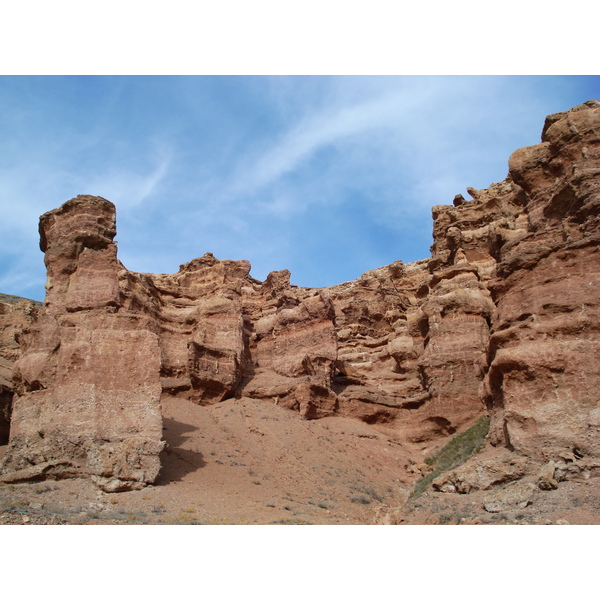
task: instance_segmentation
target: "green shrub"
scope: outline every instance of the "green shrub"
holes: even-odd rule
[[[423,493],[433,480],[442,473],[455,468],[461,465],[471,457],[482,449],[485,443],[485,438],[489,431],[490,421],[488,417],[483,416],[473,425],[468,429],[456,435],[441,449],[434,456],[424,459],[426,463],[433,467],[433,472],[429,474],[423,479],[416,483],[411,494],[411,498],[416,497]]]

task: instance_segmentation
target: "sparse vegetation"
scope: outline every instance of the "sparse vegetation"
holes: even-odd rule
[[[282,520],[277,520],[272,522],[271,524],[276,525],[274,524],[289,525],[309,525],[313,524],[309,521],[297,519],[280,519]]]
[[[370,504],[374,500],[378,502],[383,502],[383,497],[375,489],[368,487],[362,483],[350,485],[349,490],[356,493],[350,495],[350,499],[352,503]]]
[[[31,300],[27,298],[11,295],[0,293],[0,302],[8,304],[14,304],[26,300],[32,302],[37,305],[41,305],[41,302],[35,300]]]
[[[444,472],[456,468],[465,462],[472,456],[482,449],[489,430],[490,422],[489,418],[484,416],[468,429],[463,432],[456,435],[438,452],[433,456],[426,459],[425,462],[433,467],[433,471],[421,480],[416,483],[411,494],[411,498],[417,497],[424,492],[434,479]]]
[[[166,524],[176,524],[197,525],[201,524],[194,515],[186,511],[178,514],[163,521]],[[229,524],[225,522],[215,523],[216,524]]]
[[[366,504],[370,504],[372,501],[372,499],[364,495],[352,495],[354,496],[350,496],[350,501],[353,503]]]

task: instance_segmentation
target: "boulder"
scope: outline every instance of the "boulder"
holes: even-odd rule
[[[483,507],[487,512],[494,513],[502,512],[519,508],[523,509],[531,504],[535,489],[535,485],[531,483],[525,483],[517,482],[506,486],[491,493],[484,497],[483,502]]]

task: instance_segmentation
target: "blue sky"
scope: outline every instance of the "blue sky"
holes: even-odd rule
[[[399,260],[409,262],[428,257],[431,241],[431,206],[450,203],[457,192],[467,196],[465,187],[484,188],[506,177],[508,156],[517,148],[538,143],[545,116],[600,96],[600,77],[594,76],[119,76],[1,76],[0,87],[0,292],[43,300],[45,273],[37,228],[39,216],[78,194],[100,195],[116,204],[119,258],[130,271],[175,273],[181,264],[210,251],[219,259],[247,259],[252,263],[252,276],[263,281],[271,270],[289,269],[295,285],[319,287],[354,279],[365,271]]]

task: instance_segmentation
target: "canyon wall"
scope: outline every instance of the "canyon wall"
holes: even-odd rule
[[[366,273],[354,281],[322,289],[293,287],[288,270],[271,273],[263,283],[251,277],[248,261],[218,260],[209,253],[182,266],[177,274],[160,275],[129,272],[116,258],[114,205],[101,198],[81,195],[40,218],[40,233],[48,274],[46,302],[23,339],[13,375],[14,397],[8,453],[0,470],[5,481],[50,476],[89,476],[106,491],[133,489],[154,481],[160,465],[161,437],[160,396],[176,395],[202,405],[244,396],[257,398],[298,411],[306,420],[337,414],[396,429],[408,445],[422,450],[471,424],[485,412],[491,417],[490,443],[538,464],[561,456],[600,457],[598,387],[600,382],[599,313],[600,102],[593,101],[547,118],[541,144],[519,150],[510,157],[508,178],[483,190],[468,189],[471,201],[457,195],[452,206],[434,206],[431,258],[406,265],[400,261]]]

